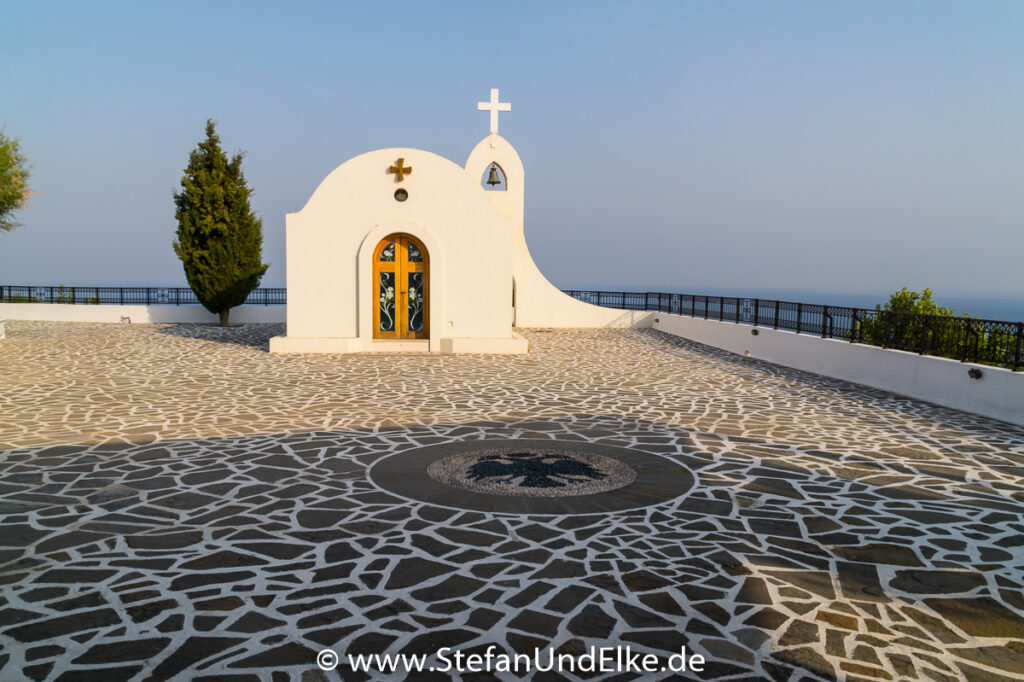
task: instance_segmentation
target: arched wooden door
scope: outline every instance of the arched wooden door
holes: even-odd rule
[[[429,260],[427,251],[420,241],[406,234],[393,234],[383,239],[374,250],[373,281],[374,338],[385,339],[407,339],[428,338],[429,302]]]

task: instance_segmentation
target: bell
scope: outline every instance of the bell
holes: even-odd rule
[[[497,166],[492,165],[490,169],[489,175],[486,183],[492,186],[492,187],[496,185],[501,184],[501,180],[498,174]]]

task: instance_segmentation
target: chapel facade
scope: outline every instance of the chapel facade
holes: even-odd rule
[[[525,174],[521,159],[510,143],[497,134],[497,112],[510,110],[493,89],[490,100],[477,107],[491,112],[491,132],[473,149],[463,167],[428,151],[406,148],[381,149],[357,156],[330,172],[300,211],[286,215],[287,335],[271,339],[270,352],[380,353],[385,352],[479,353],[527,353],[528,341],[515,331],[516,327],[644,326],[647,315],[586,304],[563,294],[541,274],[529,254],[524,231]]]

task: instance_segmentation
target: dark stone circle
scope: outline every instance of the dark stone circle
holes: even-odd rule
[[[688,492],[696,480],[688,469],[669,458],[634,449],[576,441],[521,439],[454,441],[389,454],[374,463],[369,472],[370,480],[381,488],[404,497],[437,506],[488,512],[543,515],[596,514],[640,508],[672,500]],[[434,463],[447,458],[470,453],[528,453],[532,451],[543,452],[562,451],[614,460],[636,472],[636,477],[627,485],[613,490],[557,497],[529,497],[493,494],[455,487],[431,478],[426,471]],[[488,545],[497,542],[503,536],[495,535]],[[486,537],[484,533],[477,533],[479,541]],[[463,541],[446,535],[455,542]]]
[[[553,488],[564,488],[572,484],[575,479],[585,479],[600,480],[609,476],[588,463],[564,454],[545,455],[540,453],[524,452],[516,452],[503,455],[489,455],[481,457],[467,472],[467,478],[474,481],[481,481],[497,478],[499,482],[520,487]]]
[[[427,474],[433,479],[455,487],[487,494],[521,496],[558,497],[591,494],[615,489],[628,484],[637,475],[634,470],[618,460],[570,449],[548,447],[541,449],[490,449],[458,453],[435,461],[427,468]]]

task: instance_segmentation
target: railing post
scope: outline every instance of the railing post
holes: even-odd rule
[[[797,302],[797,306],[796,327],[796,333],[801,333],[802,325],[802,303]]]
[[[180,305],[180,289],[179,287],[175,287],[175,305],[178,306]]]
[[[777,330],[779,321],[779,308],[780,304],[779,300],[774,300],[774,317],[773,328]]]
[[[267,306],[269,305],[269,292],[267,288],[263,288],[264,300],[264,305]]]
[[[151,300],[151,289],[150,287],[146,287],[146,302],[147,306],[151,304],[150,302]]]
[[[719,315],[718,320],[723,322],[724,306],[724,297],[718,297],[719,303]]]
[[[979,323],[979,329],[974,334],[974,339],[971,358],[973,362],[978,363],[981,357],[982,347],[981,339],[985,332],[985,326],[983,323]]]
[[[855,307],[852,311],[851,321],[850,340],[851,343],[854,343],[857,335],[858,319],[858,313]]]
[[[1021,367],[1022,361],[1022,349],[1024,349],[1024,322],[1018,322],[1017,325],[1015,347],[1012,371],[1016,371]]]
[[[54,303],[55,299],[54,294],[54,287],[50,285],[49,289],[50,303]]]
[[[826,320],[830,321],[829,322],[829,327],[831,327],[831,320],[828,309],[827,305],[823,306],[822,321],[822,338],[826,338]]]
[[[120,305],[124,305],[124,287],[119,287],[119,303]]]
[[[758,326],[759,322],[759,299],[754,298],[754,303],[754,323],[753,321],[754,326]]]
[[[734,302],[735,322],[737,325],[740,321],[740,308],[739,303],[740,299],[737,297]]]

